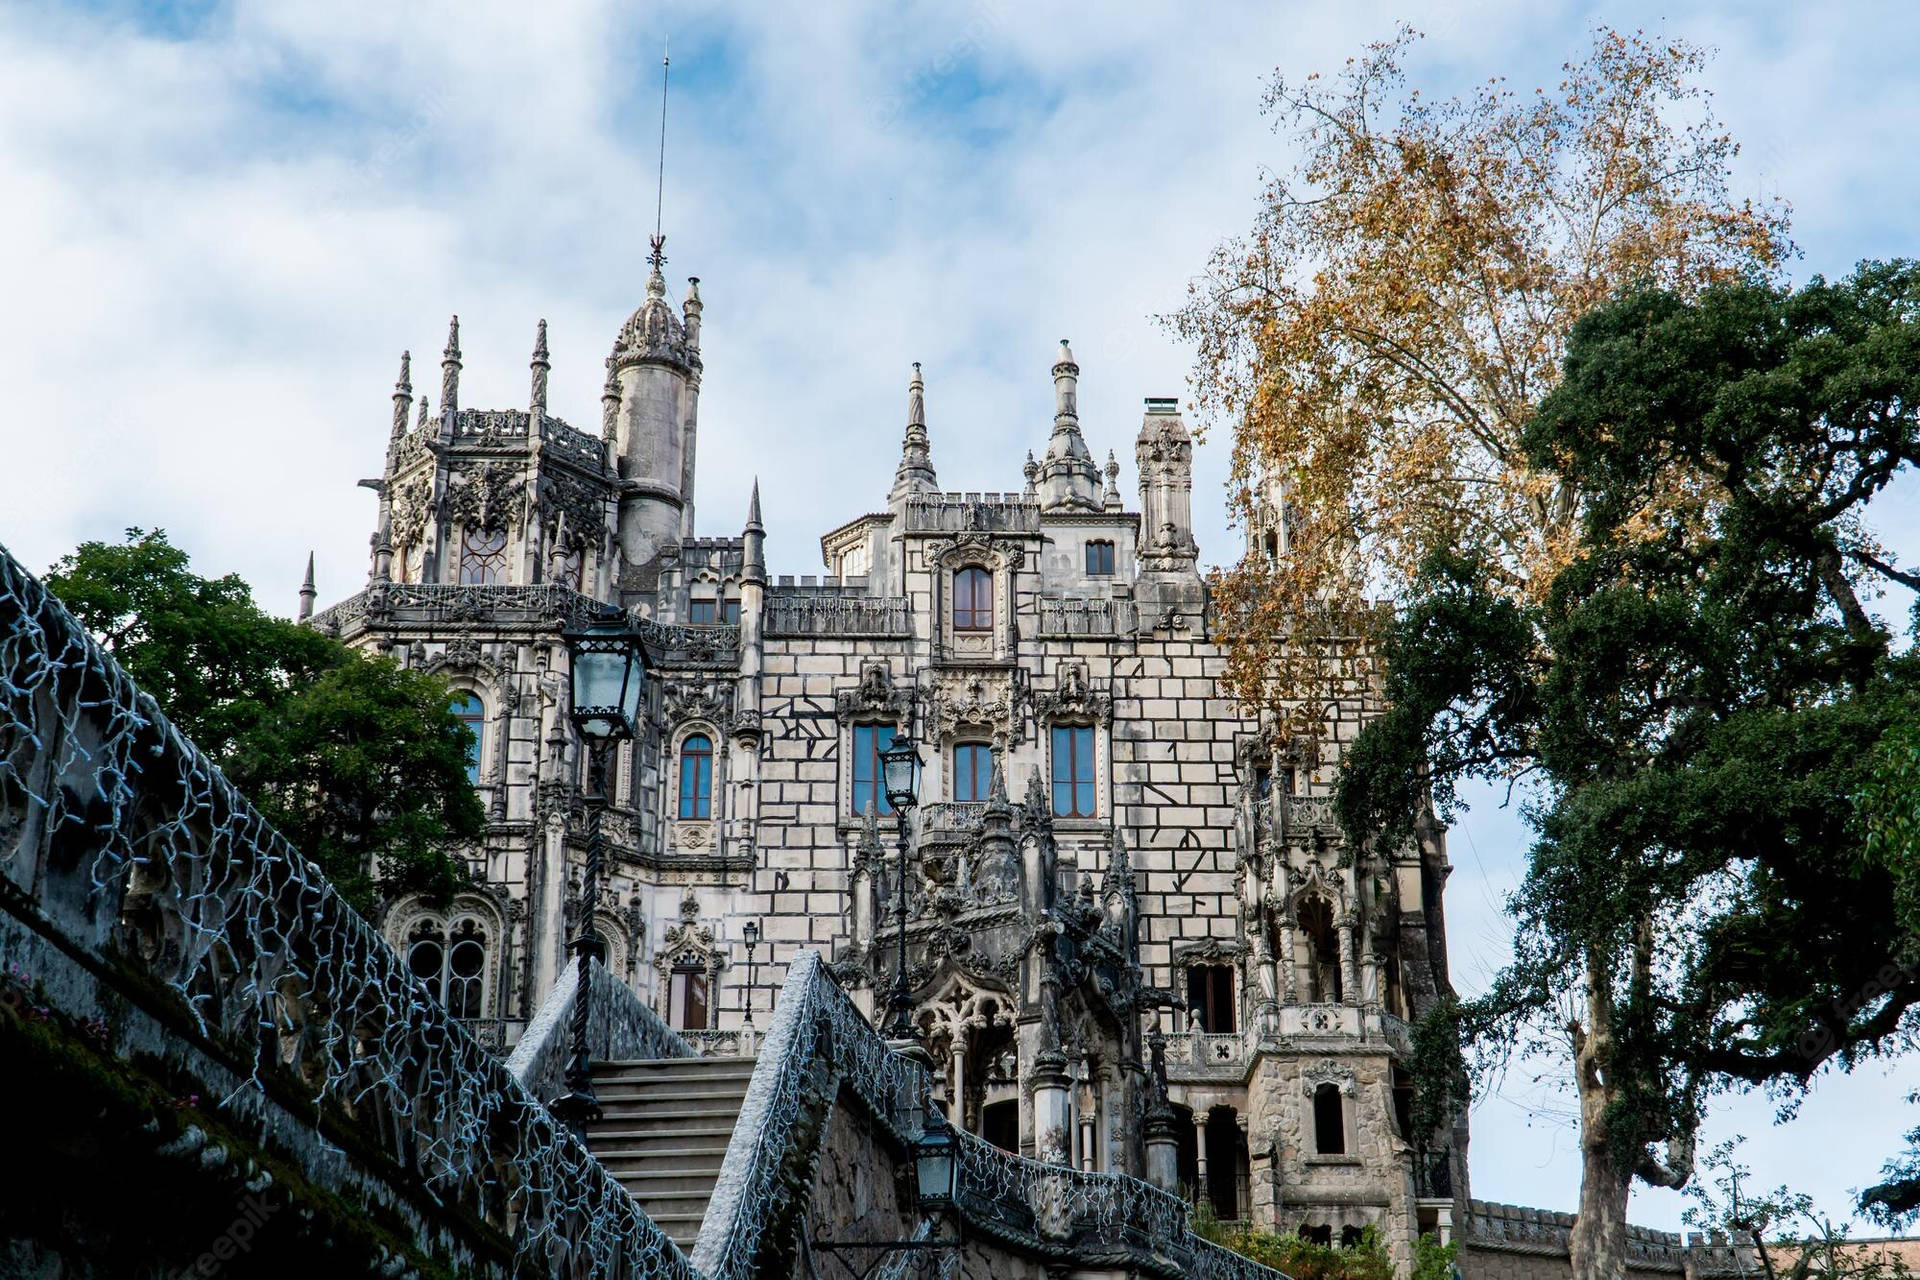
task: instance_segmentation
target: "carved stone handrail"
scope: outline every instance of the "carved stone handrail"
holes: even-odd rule
[[[597,962],[592,968],[594,997],[589,1012],[588,1041],[591,1057],[599,1062],[694,1057],[698,1051],[683,1035],[669,1026],[626,985]],[[568,963],[557,978],[507,1062],[508,1070],[536,1097],[552,1099],[566,1092],[565,1074],[570,1056],[570,1020],[578,986],[578,964]]]
[[[509,1248],[515,1273],[696,1280],[684,1255],[568,1130],[558,1124],[501,1061],[470,1036],[311,863],[285,841],[32,576],[0,549],[0,924],[19,937],[58,940],[46,954],[85,970],[90,980],[251,1082],[212,1106],[258,1111],[261,1098],[290,1114],[353,1127],[353,1161],[430,1202],[435,1221],[470,1223],[472,1250]],[[78,1020],[95,1015],[78,1007],[61,1011]]]
[[[828,973],[818,952],[804,951],[795,959],[783,986],[694,1251],[695,1266],[710,1280],[749,1280],[765,1230],[793,1220],[795,1197],[805,1192],[782,1174],[800,1142],[821,1142],[825,1129],[820,1109],[844,1090],[852,1093],[882,1132],[907,1150],[921,1134],[930,1101],[930,1077],[924,1068],[892,1051]],[[1092,1267],[1123,1266],[1172,1280],[1283,1280],[1282,1274],[1203,1240],[1190,1231],[1187,1206],[1181,1199],[1127,1175],[1084,1172],[1007,1153],[971,1134],[960,1133],[959,1207],[968,1228],[1028,1256]]]

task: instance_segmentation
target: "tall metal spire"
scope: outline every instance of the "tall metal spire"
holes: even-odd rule
[[[664,162],[666,139],[668,82],[670,62],[665,44],[663,42],[661,123],[656,195],[656,228],[651,240],[650,260],[655,273],[659,273],[665,262],[663,222],[664,176]]]

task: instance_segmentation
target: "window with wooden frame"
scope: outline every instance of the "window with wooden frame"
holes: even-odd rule
[[[1088,576],[1113,576],[1116,570],[1115,543],[1108,540],[1094,540],[1085,543],[1085,571]]]
[[[684,820],[705,820],[711,818],[713,749],[711,740],[703,734],[688,735],[682,744],[680,754],[679,801],[678,816]]]
[[[1187,968],[1187,995],[1189,1011],[1201,1031],[1212,1034],[1233,1033],[1236,1029],[1233,966],[1225,964],[1196,964]]]
[[[886,793],[879,754],[890,746],[895,734],[895,727],[891,725],[864,724],[854,726],[852,732],[851,798],[853,815],[864,816],[871,807],[876,814],[884,816],[893,813]]]
[[[1096,787],[1094,730],[1092,726],[1057,725],[1052,728],[1052,784],[1053,812],[1056,817],[1090,818],[1096,815]]]
[[[954,631],[971,633],[992,632],[994,625],[994,591],[992,574],[986,569],[978,566],[968,566],[954,573],[952,623]]]
[[[983,802],[988,799],[991,786],[992,764],[992,747],[984,743],[960,743],[953,748],[954,775],[953,784],[953,799],[957,802]]]

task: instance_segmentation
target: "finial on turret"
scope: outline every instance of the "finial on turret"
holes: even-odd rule
[[[418,405],[416,426],[423,430],[429,417],[429,397],[423,393],[418,398]]]
[[[407,426],[407,412],[412,400],[412,387],[410,377],[410,351],[403,351],[401,359],[399,374],[392,396],[392,418],[390,439],[395,442],[405,433]]]
[[[1114,451],[1110,449],[1105,469],[1106,484],[1103,496],[1103,506],[1110,510],[1119,510],[1124,504],[1117,484],[1120,469]]]
[[[1023,498],[1032,499],[1037,495],[1037,481],[1040,468],[1031,450],[1029,449],[1023,469],[1025,479]]]
[[[701,319],[703,311],[703,304],[699,292],[699,277],[687,277],[688,291],[682,307],[684,327],[688,346],[697,350],[699,343]]]
[[[550,365],[547,335],[547,320],[538,320],[536,340],[530,363],[531,381],[530,413],[536,422],[546,414]]]
[[[442,373],[442,413],[448,413],[458,410],[458,386],[461,367],[461,353],[459,345],[459,317],[455,315],[451,318],[447,343],[443,352]]]
[[[1077,376],[1080,368],[1075,361],[1067,339],[1060,340],[1058,357],[1052,371],[1056,387],[1056,428],[1063,425],[1072,424],[1077,427]]]
[[[907,418],[902,454],[889,500],[897,501],[911,494],[937,491],[937,478],[930,457],[930,439],[926,423],[924,384],[921,364],[914,361],[909,379]]]
[[[618,412],[620,401],[620,389],[614,366],[613,358],[609,357],[607,363],[607,375],[603,386],[602,401],[602,431],[604,440],[611,441],[615,438],[617,431]]]
[[[765,534],[762,517],[759,485],[757,475],[753,481],[747,516],[743,532],[743,558],[742,581],[765,583],[767,577],[764,552]]]
[[[299,598],[298,621],[305,622],[311,619],[317,594],[315,584],[315,564],[314,553],[310,551],[303,582],[298,594]]]

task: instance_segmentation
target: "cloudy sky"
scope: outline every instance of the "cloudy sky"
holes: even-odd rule
[[[701,533],[736,531],[753,476],[761,478],[775,572],[819,572],[818,534],[882,500],[897,454],[908,363],[924,362],[936,464],[945,488],[1017,489],[1024,452],[1048,438],[1054,343],[1070,336],[1083,369],[1081,413],[1095,451],[1117,450],[1127,491],[1142,396],[1181,394],[1190,358],[1151,319],[1176,307],[1214,243],[1248,225],[1261,170],[1290,158],[1258,111],[1266,78],[1330,70],[1404,18],[1429,33],[1412,74],[1438,92],[1502,74],[1522,91],[1551,82],[1597,20],[1683,35],[1719,49],[1709,76],[1722,118],[1745,144],[1737,189],[1792,200],[1802,275],[1843,272],[1859,257],[1913,255],[1920,12],[1903,3],[1596,5],[1489,0],[1131,6],[980,2],[723,6],[710,3],[43,3],[16,0],[0,9],[0,542],[36,571],[85,538],[113,538],[125,525],[164,526],[206,572],[239,571],[269,607],[289,611],[307,552],[316,552],[323,605],[363,582],[374,498],[354,482],[379,471],[398,353],[409,347],[430,393],[449,313],[461,314],[465,405],[524,406],[534,322],[551,322],[554,412],[594,430],[604,354],[641,295],[654,208],[662,43],[673,56],[665,209],[671,276],[700,275],[706,310],[699,498]],[[1793,1182],[1838,1211],[1915,1121],[1899,1080],[1871,1068],[1821,1088],[1794,1123],[1776,1128],[1766,1099],[1731,1099],[1715,1114],[1709,1137],[1745,1132],[1759,1183]],[[1475,1108],[1472,1176],[1477,1197],[1571,1209],[1579,1179],[1567,1098],[1520,1070]],[[1456,830],[1449,916],[1457,981],[1475,989],[1504,957],[1500,904],[1523,860],[1522,832],[1489,798]],[[1224,447],[1203,447],[1195,503],[1204,553],[1218,561],[1235,548],[1219,499]],[[1920,550],[1907,490],[1882,508],[1892,543],[1911,561]],[[1676,1227],[1679,1198],[1636,1192],[1635,1220]]]

